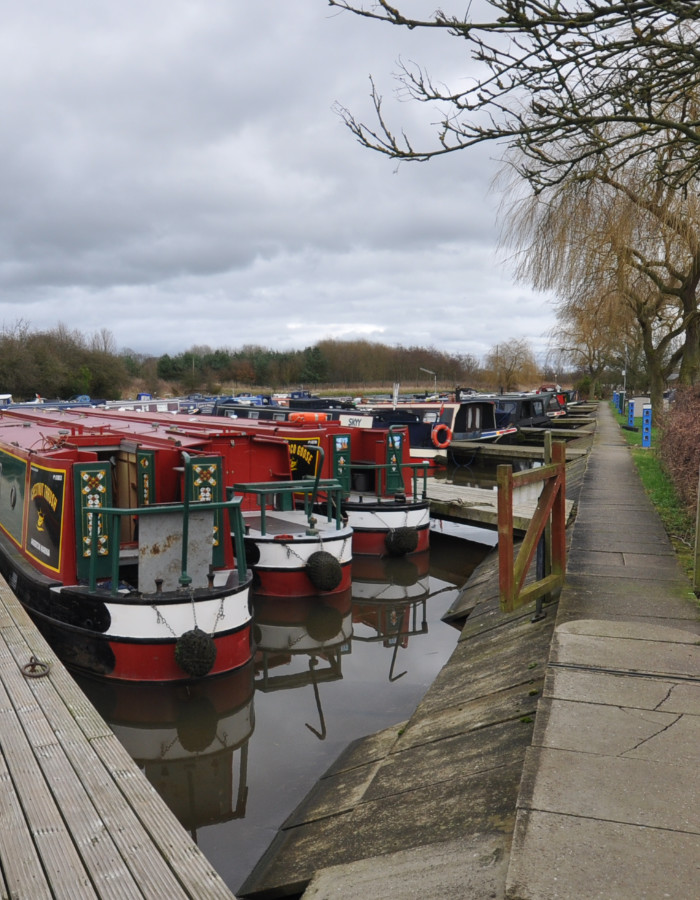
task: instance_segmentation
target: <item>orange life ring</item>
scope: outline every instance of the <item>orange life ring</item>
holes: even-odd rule
[[[328,421],[329,416],[325,413],[311,412],[293,412],[289,414],[289,422],[296,424],[316,423]]]
[[[436,448],[441,449],[448,447],[452,439],[452,430],[444,423],[438,423],[432,428],[431,437],[432,442]],[[439,433],[443,431],[444,429],[445,435],[442,441],[439,437]]]

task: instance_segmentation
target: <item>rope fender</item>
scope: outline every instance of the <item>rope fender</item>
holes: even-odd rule
[[[210,672],[216,659],[217,649],[212,637],[198,627],[181,634],[175,645],[175,659],[180,668],[192,678],[201,678]]]
[[[416,550],[418,543],[418,532],[415,527],[407,526],[403,526],[388,532],[385,538],[385,544],[387,551],[390,556],[403,556]]]
[[[314,587],[321,591],[331,591],[338,587],[342,579],[342,568],[340,562],[330,553],[326,551],[316,551],[309,556],[306,565],[307,574]]]

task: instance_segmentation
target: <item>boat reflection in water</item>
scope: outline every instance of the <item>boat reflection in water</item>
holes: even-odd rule
[[[319,730],[306,722],[306,727],[322,741],[327,735],[319,688],[320,684],[342,679],[342,656],[350,652],[350,640],[352,636],[352,591],[348,589],[337,595],[302,597],[272,597],[255,594],[253,599],[256,674],[255,689],[266,693],[312,686],[320,724]]]
[[[353,622],[364,629],[355,628],[353,640],[357,642],[380,643],[383,647],[392,649],[389,680],[394,681],[404,676],[406,672],[395,674],[398,650],[408,648],[409,637],[427,634],[428,629],[427,602],[431,596],[429,571],[430,565],[430,552],[426,551],[409,557],[385,557],[381,558],[355,557],[353,564]]]
[[[254,670],[252,661],[231,674],[187,685],[116,683],[77,677],[79,685],[154,787],[196,842],[199,827],[218,824],[245,816],[248,790],[247,783],[248,743],[254,729]]]
[[[470,573],[491,549],[445,535],[440,528],[431,534],[430,550],[403,557],[353,556],[351,588],[335,594],[283,598],[253,594],[253,659],[243,670],[190,686],[157,687],[81,681],[84,690],[172,810],[198,840],[199,846],[235,894],[281,825],[334,762],[357,739],[396,725],[409,717],[455,647],[460,631],[441,620]]]

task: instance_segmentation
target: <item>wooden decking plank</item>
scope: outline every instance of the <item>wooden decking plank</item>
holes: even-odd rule
[[[185,888],[198,900],[231,899],[231,893],[225,886],[213,867],[195,845],[166,806],[152,803],[151,791],[156,791],[144,777],[135,778],[131,767],[122,766],[124,750],[118,742],[105,741],[96,741],[94,747],[126,796],[155,843],[176,871]],[[179,828],[171,827],[173,819]]]
[[[44,747],[42,754],[42,767],[82,857],[94,883],[96,891],[101,898],[134,898],[142,895],[145,886],[133,877],[128,864],[116,844],[99,810],[95,795],[91,794],[89,807],[84,800],[85,786],[74,772],[66,773],[66,759],[63,746]]]
[[[98,895],[102,897],[133,897],[139,895],[139,890],[105,828],[90,796],[83,786],[70,760],[67,756],[40,703],[37,694],[56,694],[49,678],[27,681],[17,668],[16,661],[5,652],[0,652],[0,678],[4,688],[12,693],[15,711],[26,740],[28,757],[24,762],[28,776],[34,776],[34,790],[45,787],[55,802],[55,816],[52,806],[46,802],[43,791],[39,800],[42,813],[52,809],[51,825],[45,825],[39,820],[35,828],[35,837],[42,859],[56,853],[56,858],[48,869],[52,872],[62,871],[67,860],[63,842],[57,839],[56,832],[69,837],[89,876],[84,877],[85,896],[94,897],[96,889],[89,886],[92,881],[99,882]],[[68,879],[67,888],[69,897],[77,895],[77,872],[74,865]],[[36,765],[43,774],[44,781],[36,778]],[[54,874],[49,879],[56,890],[58,880]],[[15,768],[14,777],[20,777],[20,768]],[[59,721],[54,714],[50,721]],[[33,796],[24,789],[23,795]]]
[[[163,896],[169,899],[179,891],[174,877],[181,880],[180,863],[173,863],[173,851],[187,856],[186,848],[194,849],[194,860],[205,860],[174,815],[170,811],[112,732],[92,738],[88,747],[82,739],[79,723],[71,719],[64,723],[61,740],[75,767],[80,772],[88,792],[113,836],[134,876],[147,897]],[[168,836],[172,835],[161,860],[149,858],[142,867],[143,851],[150,845],[161,846]],[[220,878],[206,860],[203,869],[196,869],[196,892],[201,891],[201,879]],[[55,715],[57,711],[50,709],[48,696],[43,704],[49,716]],[[114,785],[119,788],[122,802],[115,801]],[[153,826],[143,819],[146,813],[154,820]],[[105,768],[111,777],[105,780]],[[190,880],[189,867],[185,881]],[[231,896],[226,888],[226,893],[220,896]]]
[[[453,519],[494,528],[498,526],[498,491],[491,489],[479,488],[447,482],[441,479],[427,478],[427,495],[431,503],[431,511],[437,516],[444,515]],[[513,507],[514,526],[517,530],[526,531],[537,505],[537,497],[530,500],[519,500],[516,492]],[[567,521],[573,508],[573,502],[567,499],[566,506]]]
[[[33,842],[54,895],[68,900],[72,897],[94,898],[94,890],[85,890],[86,882],[83,865],[71,837],[66,830],[62,815],[45,780],[37,777],[37,759],[24,731],[21,721],[3,684],[0,687],[0,749],[21,804],[24,819],[22,830]],[[7,654],[3,651],[0,655],[0,677],[4,678],[7,659]]]
[[[155,843],[122,790],[121,785],[112,772],[105,773],[105,767],[86,766],[83,778],[103,821],[133,877],[147,898],[161,897],[167,899],[184,895],[179,880],[169,860],[160,854],[147,853]],[[129,770],[128,778],[140,781],[145,779],[135,777],[141,773],[130,768],[134,764],[130,757],[124,758],[125,752],[114,736],[97,739],[88,748],[76,741],[72,748],[77,764],[84,758],[86,762],[95,754],[102,760],[97,747],[104,743],[113,746],[113,755],[121,768]],[[160,798],[149,784],[144,788],[149,802],[161,808]],[[176,820],[162,823],[164,828],[182,828]]]
[[[34,706],[38,709],[37,695],[41,695],[43,702],[42,715],[46,716],[35,730],[33,736],[39,746],[49,747],[49,739],[62,748],[63,766],[59,777],[70,782],[70,791],[60,791],[62,801],[68,793],[73,800],[63,811],[67,818],[66,822],[73,836],[80,835],[79,847],[87,856],[86,864],[94,879],[99,896],[122,896],[120,881],[124,880],[129,891],[126,896],[162,897],[166,900],[182,895],[182,890],[170,866],[161,856],[146,852],[153,843],[124,797],[104,789],[109,785],[104,768],[90,743],[85,741],[78,724],[72,716],[66,716],[63,702],[51,682],[53,676],[27,681],[19,674],[21,682],[13,688],[27,710]],[[112,860],[111,872],[94,852],[106,842],[111,846],[107,857]],[[14,655],[23,645],[16,632],[6,635],[6,645]],[[17,668],[15,659],[7,663],[7,653],[0,655],[0,678],[6,678],[6,672]],[[137,767],[111,732],[105,739],[112,741],[123,753],[122,765]],[[48,721],[62,722],[57,731],[47,736]],[[58,790],[59,786],[44,772],[48,783]],[[44,771],[42,756],[37,755],[36,760]],[[75,816],[69,816],[70,805],[76,807]],[[154,791],[150,795],[151,802],[158,798]],[[94,828],[85,830],[89,822]],[[53,779],[59,776],[54,768]],[[103,800],[97,808],[96,800]]]
[[[30,896],[34,898],[51,898],[51,892],[36,848],[32,840],[27,839],[27,828],[23,810],[2,753],[0,753],[0,860],[2,861],[3,883],[8,895],[12,897]]]
[[[62,814],[62,831],[68,827],[73,837],[71,867],[76,870],[82,857],[93,884],[89,897],[147,897],[154,900],[174,900],[179,897],[232,899],[233,895],[160,797],[38,633],[14,595],[0,579],[0,639],[0,679],[13,679],[13,699],[35,746],[34,761],[51,785]],[[33,656],[51,664],[50,676],[26,680],[20,669]],[[39,848],[51,860],[58,833],[49,829],[40,833]],[[75,871],[71,872],[71,899],[79,895]],[[34,850],[35,876],[42,872],[38,850]],[[26,888],[32,879],[20,872],[17,883]],[[60,873],[51,871],[57,882],[47,890],[61,890]],[[32,891],[32,896],[63,896],[54,892]],[[4,863],[6,851],[0,843],[0,862]],[[53,795],[44,785],[42,796]],[[26,832],[26,820],[20,823]]]

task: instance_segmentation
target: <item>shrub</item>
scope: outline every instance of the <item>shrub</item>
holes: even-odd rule
[[[697,503],[698,477],[700,466],[700,386],[677,388],[676,399],[666,417],[661,435],[658,453],[663,466],[687,512],[694,517]]]

